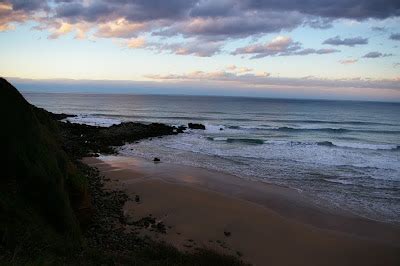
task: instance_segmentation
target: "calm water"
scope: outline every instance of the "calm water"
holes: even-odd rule
[[[184,134],[146,141],[123,147],[120,152],[125,155],[145,157],[146,158],[161,157],[162,161],[195,166],[226,172],[245,178],[254,178],[277,184],[281,184],[307,192],[317,201],[321,199],[326,200],[339,207],[372,219],[400,222],[400,104],[388,103],[260,99],[248,98],[167,96],[48,94],[24,94],[30,102],[51,111],[78,114],[72,121],[93,124],[108,125],[122,121],[160,122],[174,125],[186,124],[190,122],[205,123],[207,130],[192,130]]]

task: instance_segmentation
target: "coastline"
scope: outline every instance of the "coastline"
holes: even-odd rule
[[[84,158],[84,162],[99,169],[101,174],[111,181],[106,182],[106,188],[113,190],[122,190],[132,199],[124,205],[124,216],[138,218],[152,215],[164,223],[168,227],[166,235],[146,230],[140,232],[154,239],[164,241],[184,250],[191,250],[197,247],[202,247],[233,255],[242,256],[243,260],[260,266],[267,261],[273,265],[306,265],[311,263],[329,265],[395,265],[400,261],[399,250],[400,230],[398,226],[369,220],[344,212],[322,208],[312,203],[307,196],[292,189],[255,181],[243,180],[237,177],[197,168],[163,163],[154,163],[143,159],[118,156],[102,156],[98,158]],[[140,198],[140,203],[134,201],[137,194]]]

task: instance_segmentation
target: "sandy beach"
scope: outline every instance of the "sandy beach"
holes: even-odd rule
[[[308,196],[293,189],[272,185],[257,181],[244,180],[237,177],[197,168],[164,163],[157,163],[136,158],[116,156],[103,156],[98,158],[85,158],[84,162],[99,169],[102,175],[110,180],[105,184],[108,190],[120,189],[127,193],[131,199],[124,206],[125,215],[136,219],[150,215],[163,222],[167,228],[167,234],[162,234],[143,229],[139,232],[156,240],[166,241],[183,250],[191,250],[197,247],[202,247],[237,256],[254,265],[400,265],[400,226],[368,220],[337,209],[314,204]],[[137,194],[141,198],[139,203],[133,200]],[[127,224],[126,230],[131,230]]]

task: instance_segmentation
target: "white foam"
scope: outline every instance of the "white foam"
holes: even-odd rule
[[[104,117],[97,116],[83,115],[79,115],[74,117],[69,117],[63,120],[63,121],[67,121],[72,123],[83,124],[94,126],[111,127],[109,126],[121,124],[121,121],[116,119]]]
[[[335,146],[342,147],[358,149],[362,149],[379,150],[392,150],[397,149],[398,146],[397,145],[389,144],[377,144],[359,143],[339,142],[335,142],[332,142]]]
[[[350,185],[355,184],[351,181],[342,179],[323,179],[326,181],[330,182],[337,183],[345,185]]]

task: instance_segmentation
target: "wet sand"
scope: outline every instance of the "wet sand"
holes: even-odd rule
[[[268,184],[257,181],[244,180],[236,177],[202,169],[165,163],[156,163],[141,159],[116,156],[84,159],[89,165],[98,167],[102,174],[111,180],[107,184],[107,189],[121,189],[133,198],[139,194],[141,202],[129,201],[124,205],[124,213],[137,219],[151,214],[167,226],[167,234],[160,234],[146,230],[141,233],[158,240],[163,240],[185,250],[191,250],[197,247],[211,248],[221,252],[241,256],[244,261],[257,265],[400,265],[400,230],[399,226],[377,222],[358,217],[344,211],[315,205],[308,196],[292,189]]]

